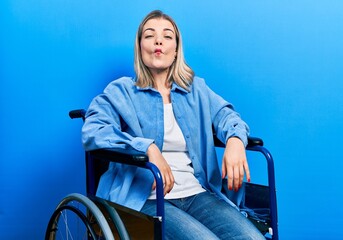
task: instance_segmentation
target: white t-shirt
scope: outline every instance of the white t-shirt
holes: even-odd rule
[[[175,181],[174,186],[170,193],[165,196],[166,199],[171,199],[182,198],[194,195],[205,191],[194,176],[194,170],[191,165],[191,160],[189,156],[185,140],[180,128],[176,121],[172,108],[172,104],[164,104],[164,140],[162,152],[163,157],[165,158],[171,168]],[[149,199],[156,199],[156,192],[155,190],[151,192]]]

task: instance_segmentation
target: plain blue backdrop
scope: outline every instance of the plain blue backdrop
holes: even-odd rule
[[[75,108],[86,108],[93,97],[102,91],[109,81],[124,75],[133,76],[133,42],[138,24],[147,13],[155,9],[162,9],[175,19],[183,34],[185,57],[198,76],[204,77],[212,89],[234,104],[237,109],[250,126],[252,135],[262,137],[275,159],[279,217],[280,239],[343,239],[341,231],[343,211],[341,201],[343,194],[342,177],[343,156],[341,147],[343,114],[343,2],[338,0],[295,0],[281,1],[267,0],[219,1],[149,0],[145,1],[85,0],[2,0],[0,4],[0,68],[0,105],[1,154],[0,167],[0,225],[1,239],[43,239],[45,228],[51,213],[61,198],[72,192],[85,193],[85,183],[83,151],[80,141],[81,121],[71,121],[68,117],[68,111]],[[263,179],[264,168],[259,167],[251,155],[252,180]]]

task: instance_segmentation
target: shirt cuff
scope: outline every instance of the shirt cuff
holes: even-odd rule
[[[131,146],[138,151],[146,153],[146,152],[148,148],[154,141],[153,139],[142,138],[140,137],[135,137],[132,141]]]

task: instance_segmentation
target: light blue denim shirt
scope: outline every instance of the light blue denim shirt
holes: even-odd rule
[[[89,107],[82,130],[82,141],[86,151],[102,148],[118,148],[123,149],[132,148],[145,154],[150,144],[154,142],[161,151],[164,135],[164,115],[162,97],[158,91],[151,87],[141,88],[135,85],[135,81],[128,77],[123,77],[110,83],[105,89],[103,93],[94,98]],[[175,117],[183,133],[194,170],[194,174],[204,188],[226,198],[221,193],[221,174],[216,156],[213,139],[213,127],[218,139],[224,143],[231,137],[238,137],[247,145],[248,127],[241,119],[238,113],[234,111],[233,106],[215,93],[208,87],[203,79],[195,77],[188,91],[173,83],[170,95]],[[137,210],[141,209],[150,194],[153,181],[153,175],[147,170],[115,163],[111,163],[108,170],[101,178],[97,192],[98,196]]]

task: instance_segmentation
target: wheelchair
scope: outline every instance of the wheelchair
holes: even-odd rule
[[[148,157],[140,152],[123,150],[102,149],[85,152],[86,168],[86,190],[87,196],[76,193],[69,194],[64,198],[60,202],[51,216],[46,229],[45,240],[66,239],[104,239],[108,240],[117,239],[164,239],[164,201],[162,177],[157,167],[148,161]],[[96,197],[96,190],[101,176],[108,168],[110,162],[125,164],[147,169],[154,175],[156,182],[156,194],[157,198],[156,211],[156,216],[149,216],[137,211],[103,199]],[[262,139],[254,137],[249,137],[248,140],[247,150],[262,153],[267,162],[268,178],[268,185],[263,185],[245,182],[241,190],[239,208],[247,214],[248,219],[256,226],[267,239],[278,240],[278,225],[276,195],[274,165],[273,159],[270,153],[264,146]],[[86,111],[83,109],[69,111],[70,118],[80,118],[84,121]],[[214,134],[214,139],[216,147],[225,147],[225,145],[218,140]],[[231,200],[226,184],[224,178],[223,191]]]

